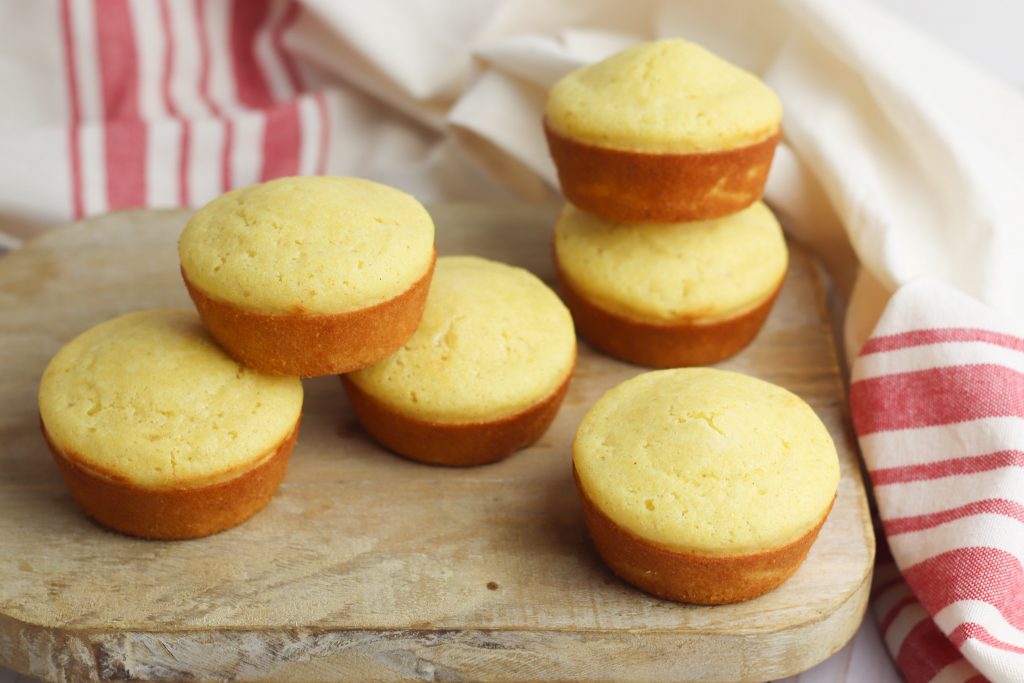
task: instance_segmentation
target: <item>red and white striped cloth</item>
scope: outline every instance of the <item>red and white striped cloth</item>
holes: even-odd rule
[[[0,168],[0,219],[0,246],[12,246],[44,225],[126,208],[198,206],[229,189],[280,176],[325,172],[332,121],[329,93],[317,68],[302,60],[288,41],[306,12],[296,0],[45,0],[31,3],[0,1],[0,78],[6,90],[0,106],[0,149],[5,150]]]
[[[327,173],[354,174],[396,185],[427,200],[442,198],[507,199],[512,195],[449,139],[446,113],[478,68],[471,51],[470,33],[488,20],[489,3],[476,10],[461,3],[408,3],[398,0],[361,3],[327,0],[0,0],[0,172],[0,248],[11,248],[49,226],[124,208],[199,206],[228,190],[283,176]]]
[[[1006,328],[988,308],[956,290],[928,280],[904,286],[891,299],[872,335],[853,364],[850,392],[852,416],[872,482],[882,524],[896,566],[879,562],[873,605],[883,637],[908,682],[1024,681],[1024,334]]]
[[[59,0],[69,107],[70,190],[71,214],[75,218],[128,207],[200,204],[228,189],[280,176],[323,172],[327,147],[328,122],[324,94],[309,91],[283,38],[300,13],[298,3],[251,0],[229,3],[198,0],[96,0],[90,3]]]

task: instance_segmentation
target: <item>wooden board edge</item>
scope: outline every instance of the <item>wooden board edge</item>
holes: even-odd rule
[[[394,680],[437,676],[486,680],[512,680],[526,677],[539,680],[609,679],[623,681],[761,681],[798,674],[828,658],[852,639],[865,612],[871,583],[869,574],[838,609],[786,631],[782,640],[777,633],[715,635],[665,630],[631,632],[588,630],[322,630],[284,627],[272,630],[120,632],[91,630],[63,630],[31,625],[0,615],[0,660],[15,671],[53,681],[224,679],[295,681],[334,677],[343,671],[348,679]],[[752,646],[767,650],[760,659],[771,663],[753,670],[745,668],[747,659],[731,656]],[[757,635],[773,635],[772,641],[757,642]]]

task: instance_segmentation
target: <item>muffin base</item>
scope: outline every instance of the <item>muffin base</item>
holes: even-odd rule
[[[736,354],[750,343],[761,329],[782,287],[782,282],[757,306],[739,315],[708,323],[683,321],[678,323],[658,324],[629,318],[606,310],[589,301],[570,284],[556,258],[556,270],[563,298],[573,317],[578,332],[597,348],[611,356],[635,364],[658,368],[695,366],[712,364]]]
[[[583,505],[584,516],[590,535],[599,554],[612,571],[626,582],[657,597],[687,603],[707,605],[727,604],[752,599],[775,589],[793,574],[804,561],[834,505],[835,498],[815,526],[798,539],[786,545],[759,553],[736,556],[708,556],[675,551],[643,539],[615,523],[598,508],[584,491],[574,466],[573,478]]]
[[[548,429],[555,417],[567,391],[572,370],[555,391],[539,402],[518,413],[492,421],[468,423],[444,423],[418,419],[395,410],[364,391],[345,376],[342,380],[360,423],[373,438],[388,449],[403,456],[426,464],[462,467],[481,465],[496,462],[537,441]]]
[[[413,335],[421,320],[436,259],[436,251],[428,271],[401,294],[372,306],[342,313],[309,315],[302,312],[276,315],[258,312],[216,298],[193,284],[182,269],[182,277],[204,325],[221,345],[243,365],[268,374],[310,377],[349,372],[371,365],[394,353]]]
[[[290,456],[299,431],[300,418],[288,436],[265,458],[255,466],[227,479],[193,487],[141,487],[123,478],[99,472],[83,462],[79,454],[56,447],[41,420],[43,435],[73,497],[87,515],[103,526],[129,535],[150,539],[173,540],[196,538],[210,535],[238,525],[266,506],[284,478]]]
[[[567,200],[582,210],[610,219],[628,222],[674,222],[712,219],[738,212],[761,197],[781,131],[753,145],[715,152],[685,154],[632,152],[582,143],[554,131],[544,118],[544,129],[550,152],[557,169],[562,190]]]

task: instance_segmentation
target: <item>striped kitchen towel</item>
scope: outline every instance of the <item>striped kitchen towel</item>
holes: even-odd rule
[[[127,207],[201,204],[225,190],[278,176],[323,172],[328,121],[323,93],[309,92],[292,53],[284,44],[284,36],[297,19],[301,8],[295,1],[195,2],[100,0],[91,3],[59,0],[68,91],[72,214],[75,218]]]
[[[0,0],[0,72],[7,80],[6,100],[0,107],[0,147],[6,151],[0,167],[0,217],[6,218],[0,232],[10,231],[23,222],[39,224],[20,230],[20,236],[32,235],[40,226],[126,208],[197,206],[230,189],[286,175],[322,173],[326,167],[332,120],[330,93],[316,71],[297,54],[293,37],[308,14],[297,0],[49,0],[22,4]]]
[[[872,482],[882,525],[898,571],[887,577],[883,561],[876,584],[873,607],[891,654],[908,681],[1024,681],[1024,335],[1005,327],[990,309],[956,290],[929,280],[906,285],[893,296],[878,324],[853,365],[850,392],[852,418]]]

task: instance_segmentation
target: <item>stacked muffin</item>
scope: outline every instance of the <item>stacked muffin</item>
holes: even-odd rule
[[[184,280],[206,326],[231,354],[246,365],[271,373],[298,375],[347,374],[344,383],[360,421],[375,439],[398,454],[432,464],[473,465],[496,461],[538,439],[554,418],[575,364],[575,333],[569,312],[550,289],[528,271],[483,259],[464,257],[434,258],[432,221],[423,206],[412,197],[385,186],[354,178],[309,177],[284,179],[228,193],[203,208],[189,222],[179,244]]]
[[[715,363],[736,353],[757,335],[783,283],[788,256],[780,225],[760,199],[780,131],[781,107],[775,95],[756,78],[682,39],[639,44],[599,63],[571,73],[551,88],[543,124],[567,204],[556,223],[554,241],[556,272],[578,328],[593,345],[617,358],[647,366],[675,368],[642,374],[608,391],[586,414],[573,442],[573,475],[585,519],[598,552],[613,571],[637,587],[664,598],[715,605],[753,598],[779,585],[800,566],[832,507],[839,478],[838,460],[828,432],[808,405],[786,390],[754,378],[720,370],[677,367]]]
[[[733,355],[751,341],[762,325],[781,286],[787,265],[787,251],[779,224],[760,198],[780,133],[781,105],[771,90],[752,75],[716,57],[699,46],[677,39],[640,44],[566,76],[550,90],[543,124],[565,197],[569,200],[555,227],[555,261],[563,292],[581,333],[595,346],[623,360],[656,367],[709,364]]]
[[[321,176],[285,178],[229,192],[209,203],[194,215],[180,237],[179,250],[183,279],[205,325],[229,353],[247,366],[272,374],[313,376],[343,373],[370,365],[393,353],[414,333],[422,315],[435,262],[434,227],[427,210],[413,197],[388,186],[357,178]]]
[[[88,515],[112,529],[147,538],[191,538],[212,534],[243,522],[266,505],[282,481],[300,424],[303,393],[299,377],[346,372],[371,365],[393,353],[414,334],[422,317],[435,261],[433,223],[424,208],[410,195],[355,177],[285,178],[225,194],[198,211],[186,227],[179,242],[182,277],[199,313],[183,310],[138,311],[101,323],[72,340],[51,360],[40,382],[39,404],[43,433],[74,498]]]
[[[233,356],[250,366],[272,373],[300,375],[341,374],[357,415],[369,433],[383,445],[401,455],[432,464],[475,465],[496,461],[537,440],[550,425],[565,393],[575,362],[575,334],[570,314],[555,294],[530,272],[503,264],[472,257],[434,257],[433,226],[425,209],[415,199],[396,190],[364,180],[319,177],[284,179],[230,193],[210,203],[192,218],[179,244],[184,280],[206,326]]]

